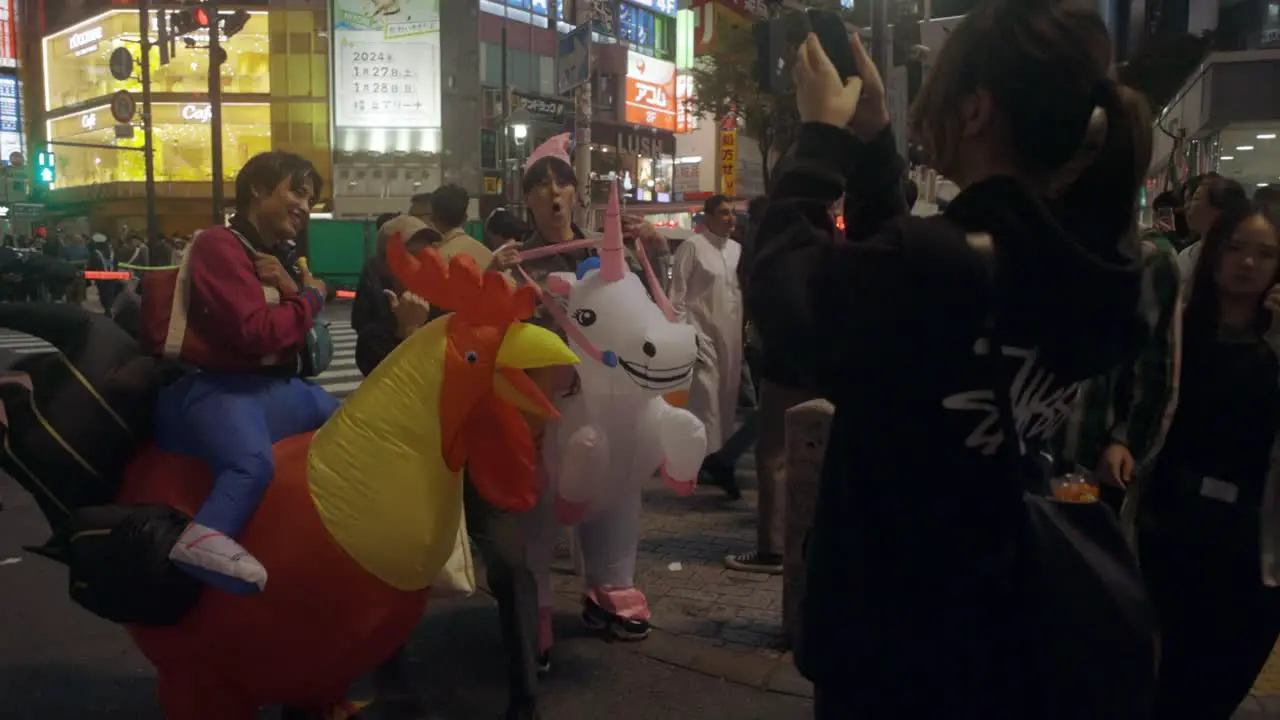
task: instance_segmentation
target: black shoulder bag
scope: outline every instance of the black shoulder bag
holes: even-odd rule
[[[1003,361],[1004,328],[997,300],[989,352],[992,382],[1004,439],[999,448],[1005,470],[1014,480],[1011,490],[1022,495],[1014,570],[1021,629],[1024,709],[1027,720],[1140,720],[1149,717],[1155,687],[1158,658],[1158,625],[1135,558],[1111,509],[1101,502],[1079,503],[1059,501],[1042,493],[1048,482],[1045,466],[1024,453],[1010,397],[1012,378]],[[997,257],[989,243],[969,243],[973,248],[989,255],[998,291],[1000,287]]]

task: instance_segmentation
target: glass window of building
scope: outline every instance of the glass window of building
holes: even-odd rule
[[[102,98],[124,88],[139,93],[142,89],[136,77],[117,82],[110,74],[109,57],[117,47],[126,47],[135,55],[138,51],[137,12],[113,10],[44,39],[46,110],[55,110]],[[222,70],[222,90],[230,94],[265,94],[271,91],[268,17],[266,12],[252,12],[244,29],[224,42],[227,58]],[[201,49],[187,49],[180,41],[172,61],[163,67],[159,63],[159,48],[153,46],[151,60],[153,93],[206,93],[208,88],[208,52]],[[207,30],[189,35],[197,44],[207,44]]]
[[[211,182],[211,159],[210,107],[208,103],[185,103],[159,102],[153,104],[153,125],[156,179],[161,182]],[[145,178],[143,153],[127,150],[62,146],[57,148],[59,168],[56,188],[123,182],[142,182]],[[251,156],[271,150],[272,112],[268,103],[223,103],[223,122],[224,177],[229,180]],[[115,138],[114,122],[108,106],[104,105],[48,120],[47,135],[50,140],[130,148],[142,147],[142,133],[137,131],[132,139]]]
[[[480,55],[481,73],[481,83],[488,86],[501,87],[502,57],[501,46],[493,43],[482,42]]]
[[[672,59],[675,54],[675,18],[656,13],[641,7],[624,2],[618,4],[618,40],[638,51],[664,59]]]
[[[526,11],[538,16],[548,17],[554,7],[556,19],[565,20],[566,4],[565,0],[506,0],[506,6],[515,10]],[[502,0],[497,0],[499,8],[502,4]]]

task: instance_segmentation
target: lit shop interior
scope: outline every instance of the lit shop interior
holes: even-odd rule
[[[166,103],[153,104],[153,130],[156,180],[162,182],[211,182],[211,106],[207,103]],[[143,153],[71,146],[58,146],[58,188],[119,182],[141,181],[145,177]],[[224,179],[232,180],[239,169],[251,156],[271,150],[271,111],[268,103],[222,103]],[[136,128],[131,137],[119,138],[108,106],[104,105],[47,121],[48,137],[55,140],[97,145],[141,148],[144,134]]]
[[[1216,138],[1217,170],[1225,176],[1240,181],[1251,194],[1259,187],[1280,186],[1280,130],[1280,123],[1251,125],[1233,124],[1221,131]]]

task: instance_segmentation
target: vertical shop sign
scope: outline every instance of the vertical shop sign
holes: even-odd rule
[[[334,0],[333,11],[336,52],[333,62],[335,73],[335,126],[342,128],[437,128],[441,126],[439,0],[398,0],[395,14],[385,14],[379,4],[361,0]]]
[[[14,76],[0,76],[0,158],[8,158],[12,152],[25,152],[22,133],[21,84]]]
[[[722,126],[719,136],[719,155],[720,193],[733,199],[737,194],[736,182],[737,174],[737,134],[736,127],[731,121]]]
[[[693,115],[688,102],[694,95],[694,85],[692,76],[687,74],[679,74],[676,80],[676,115],[675,132],[679,134],[691,132],[695,129]]]
[[[16,34],[17,30],[17,25],[15,21],[15,10],[13,0],[0,0],[0,67],[7,68],[14,68],[18,66],[17,54],[18,42]]]
[[[625,120],[629,123],[671,131],[676,130],[676,69],[674,63],[657,59],[628,50],[628,68],[626,78]]]

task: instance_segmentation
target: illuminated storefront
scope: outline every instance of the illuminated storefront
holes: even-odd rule
[[[50,112],[92,102],[124,88],[140,94],[141,86],[136,78],[118,82],[110,74],[109,57],[116,48],[125,47],[135,54],[138,50],[138,13],[120,10],[109,12],[44,39],[45,110]],[[271,92],[271,62],[268,15],[264,12],[253,12],[242,31],[224,41],[228,60],[222,67],[222,91],[227,94],[267,94]],[[159,47],[152,48],[151,73],[153,93],[185,93],[206,94],[208,90],[208,53],[197,49],[188,49],[179,42],[173,61],[161,67]],[[189,36],[199,44],[207,42],[206,30],[202,38],[200,31]]]
[[[208,182],[212,181],[211,164],[211,109],[208,103],[166,103],[153,103],[153,121],[155,176],[158,182]],[[58,188],[123,182],[138,182],[145,178],[142,152],[71,146],[56,147],[58,159]],[[268,103],[223,103],[224,178],[232,181],[238,169],[252,156],[271,149],[270,125],[271,111]],[[142,132],[137,130],[131,139],[117,139],[109,105],[104,105],[47,120],[47,136],[59,141],[127,148],[142,147]]]
[[[109,110],[113,94],[129,90],[141,110],[142,93],[138,75],[120,82],[111,75],[109,57],[118,48],[139,52],[137,11],[112,9],[43,37],[43,92],[39,130],[58,160],[58,178],[50,188],[49,203],[99,231],[125,224],[137,229],[144,214],[141,186],[145,179],[143,152],[129,149],[142,147],[143,131],[137,114],[132,121],[133,130],[118,125]],[[276,148],[299,153],[315,163],[325,181],[322,199],[332,196],[328,10],[313,10],[250,10],[242,30],[220,40],[227,57],[221,66],[223,168],[227,201],[235,194],[230,182],[250,156]],[[159,47],[153,47],[150,59],[152,86],[155,173],[161,232],[187,232],[209,222],[212,188],[212,113],[209,102],[208,30],[199,30],[178,41],[171,61],[161,66]],[[158,15],[152,15],[152,31],[158,31]]]

